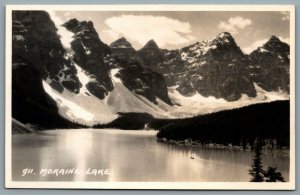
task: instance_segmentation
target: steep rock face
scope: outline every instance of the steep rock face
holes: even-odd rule
[[[121,38],[115,41],[110,44],[111,51],[113,56],[117,58],[121,61],[128,62],[133,62],[137,61],[141,62],[141,60],[137,54],[137,52],[132,46],[130,42],[128,42],[125,38]]]
[[[47,12],[41,11],[13,11],[12,16],[12,34],[13,55],[12,60],[13,64],[29,64],[39,71],[39,72],[43,80],[48,79],[51,84],[57,91],[62,92],[65,88],[75,93],[78,93],[80,85],[79,79],[75,76],[76,70],[69,60],[65,58],[65,52],[63,48],[58,35],[57,35],[55,26]]]
[[[250,75],[253,81],[257,83],[259,86],[268,91],[276,91],[281,90],[285,92],[289,93],[289,79],[290,49],[289,45],[281,41],[277,37],[273,36],[262,46],[258,48],[252,52],[249,56],[251,62],[250,71]]]
[[[68,30],[74,33],[74,39],[71,43],[72,54],[72,58],[78,66],[80,66],[90,78],[94,78],[94,82],[89,82],[85,85],[92,94],[101,99],[108,95],[108,93],[114,89],[112,79],[110,74],[111,70],[116,68],[120,69],[118,76],[122,81],[125,87],[135,93],[143,96],[152,102],[157,103],[156,96],[170,105],[170,101],[167,92],[167,88],[163,78],[160,74],[144,68],[140,64],[138,58],[137,53],[126,39],[122,38],[110,44],[110,48],[101,41],[91,22],[80,22],[75,19],[72,19],[62,25]]]
[[[184,64],[184,62],[181,57],[181,50],[177,50],[179,49],[175,50],[169,50],[171,51],[165,50],[164,55],[164,61],[160,63],[158,63],[156,70],[163,75],[166,81],[167,86],[171,86],[180,85],[182,81],[184,78],[186,71]]]
[[[74,93],[78,93],[80,85],[79,79],[75,76],[76,70],[69,60],[65,59],[64,50],[56,33],[56,29],[47,12],[41,11],[13,11],[12,14],[12,117],[23,123],[29,123],[38,126],[39,129],[74,127],[75,125],[61,117],[58,113],[58,109],[56,103],[44,90],[42,84],[42,80],[47,80],[54,89],[60,92],[66,89]]]
[[[171,102],[168,96],[167,86],[164,79],[162,75],[152,70],[143,68],[138,62],[136,62],[127,64],[122,63],[119,65],[120,69],[119,74],[115,76],[120,78],[125,86],[132,91],[137,94],[141,95],[145,97],[152,102],[156,103],[157,104],[156,96],[162,100],[166,103],[170,105],[171,105]]]
[[[163,75],[167,86],[172,86],[177,84],[183,74],[184,70],[183,62],[182,62],[179,50],[173,50],[169,51],[164,49],[159,48],[155,41],[151,40],[146,43],[144,47],[137,51],[133,48],[131,44],[125,38],[121,38],[109,44],[113,55],[114,56],[123,62],[127,62],[131,63],[138,62],[143,68],[154,71]]]
[[[113,85],[109,73],[109,66],[104,63],[104,57],[111,53],[110,48],[105,44],[101,41],[91,21],[79,21],[75,19],[71,19],[61,26],[67,27],[66,29],[74,33],[73,40],[71,43],[72,54],[71,57],[74,62],[84,70],[93,79],[88,82],[86,86],[90,93],[103,100],[109,92],[113,90]]]
[[[204,96],[214,96],[218,98],[223,98],[229,101],[238,100],[243,93],[253,98],[256,94],[254,86],[248,76],[248,60],[238,46],[231,35],[225,32],[226,33],[221,33],[215,38],[211,40],[200,42],[182,49],[180,50],[182,60],[186,71],[180,84],[178,90],[185,95],[192,95],[197,92]]]
[[[226,32],[224,33],[220,33],[216,38],[196,43],[190,46],[177,50],[163,50],[158,47],[154,40],[150,40],[143,48],[137,51],[138,56],[141,62],[140,63],[143,67],[162,74],[166,82],[167,86],[171,86],[178,85],[178,91],[184,95],[190,96],[197,92],[204,96],[214,96],[218,98],[223,98],[229,101],[238,100],[243,93],[253,98],[256,94],[254,86],[249,75],[249,60],[237,45],[231,34]],[[115,42],[112,46],[124,47],[131,46],[130,43],[126,43],[124,39],[122,39]],[[135,56],[134,50],[132,50],[130,55]],[[123,48],[120,52],[120,53],[125,52]],[[123,58],[123,60],[128,61],[128,58]]]
[[[172,104],[168,96],[167,87],[163,76],[157,72],[151,69],[145,67],[151,66],[141,59],[151,55],[148,52],[152,53],[152,49],[155,51],[160,50],[154,41],[150,41],[144,48],[149,49],[146,51],[144,51],[146,55],[144,56],[140,51],[139,54],[125,38],[121,38],[110,44],[113,56],[114,56],[121,62],[119,67],[121,67],[120,73],[120,77],[126,87],[136,93],[145,97],[152,102],[157,103],[156,96],[168,104]],[[153,63],[151,58],[151,63]]]
[[[29,64],[14,64],[12,71],[12,117],[25,124],[29,123],[34,126],[39,130],[43,129],[64,128],[75,128],[78,126],[70,122],[59,115],[57,105],[55,101],[46,93],[44,89],[41,81],[42,77],[38,69]]]
[[[148,68],[152,70],[157,71],[157,66],[158,64],[163,62],[164,58],[164,50],[160,49],[154,40],[149,40],[144,47],[137,51],[140,58],[141,58],[142,62],[142,66]]]

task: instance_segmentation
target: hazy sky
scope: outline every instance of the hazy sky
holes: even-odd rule
[[[139,49],[150,39],[154,39],[161,48],[170,49],[181,48],[199,41],[212,38],[221,32],[227,31],[231,33],[242,50],[247,53],[261,45],[269,39],[273,35],[277,36],[283,41],[289,43],[289,13],[277,11],[249,11],[245,12],[219,11],[186,11],[182,12],[174,11],[144,11],[140,12],[134,11],[128,11],[124,12],[120,11],[78,11],[74,12],[66,11],[56,11],[51,14],[51,18],[56,21],[56,24],[72,18],[76,18],[80,21],[84,20],[93,21],[95,27],[102,41],[109,44],[119,38],[124,37],[131,42],[134,48]]]

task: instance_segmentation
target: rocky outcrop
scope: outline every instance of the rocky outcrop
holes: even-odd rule
[[[109,44],[112,52],[112,55],[119,59],[119,60],[123,62],[127,62],[131,63],[138,62],[143,68],[154,71],[163,75],[166,84],[169,86],[175,85],[177,81],[181,78],[182,73],[184,72],[180,55],[179,50],[171,50],[171,51],[160,49],[157,45],[154,40],[148,41],[145,46],[141,49],[137,51],[133,48],[131,44],[125,38],[121,38]]]
[[[168,51],[166,50],[164,54],[164,61],[161,63],[159,63],[156,70],[161,73],[164,77],[166,81],[167,86],[171,86],[180,85],[182,81],[184,78],[186,71],[184,64],[184,62],[181,57],[181,51],[177,49],[178,50],[172,50]]]
[[[253,98],[256,94],[253,83],[249,77],[248,71],[249,67],[249,61],[238,46],[232,36],[228,33],[221,33],[215,38],[210,40],[199,42],[179,50],[164,50],[159,48],[155,42],[151,40],[141,49],[137,53],[142,61],[141,63],[143,67],[162,74],[166,82],[167,86],[171,86],[178,85],[179,92],[187,96],[193,95],[197,92],[204,96],[214,96],[218,98],[223,98],[229,101],[233,101],[239,99],[243,93]]]
[[[71,128],[82,127],[82,125],[75,124],[62,117],[67,115],[68,105],[65,105],[61,102],[68,101],[72,101],[72,97],[82,98],[93,95],[102,100],[113,90],[115,84],[111,77],[112,69],[118,68],[120,70],[118,74],[122,82],[119,86],[120,93],[121,95],[126,86],[133,93],[140,95],[157,104],[158,98],[171,105],[168,95],[166,85],[163,78],[160,74],[144,68],[136,61],[126,62],[114,55],[109,47],[102,42],[93,26],[93,22],[81,21],[74,19],[70,20],[63,25],[66,29],[74,33],[73,38],[70,44],[71,48],[64,48],[61,43],[57,30],[48,13],[43,11],[15,11],[13,12],[12,55],[12,114],[15,119],[21,123],[33,125],[36,129]],[[47,93],[43,84],[48,84],[52,87],[47,89]],[[142,102],[147,102],[141,97],[135,96]],[[102,106],[115,106],[109,105],[104,100]],[[58,108],[56,101],[61,101]],[[121,45],[112,44],[119,48]],[[52,93],[52,89],[58,91]],[[68,94],[65,90],[71,91]],[[101,105],[98,110],[101,112]],[[107,108],[113,110],[115,108]],[[85,85],[83,89],[82,84]]]
[[[114,89],[112,80],[110,76],[110,70],[116,68],[120,69],[118,76],[122,81],[125,87],[135,93],[145,97],[152,102],[157,103],[156,99],[157,97],[170,104],[167,92],[167,88],[163,77],[158,73],[142,67],[139,62],[137,53],[126,39],[122,38],[110,44],[110,48],[101,41],[91,22],[85,22],[87,21],[80,22],[75,19],[71,19],[63,25],[65,28],[74,33],[74,39],[71,43],[72,54],[72,58],[76,64],[82,68],[88,76],[94,78],[94,80],[87,83],[86,86],[89,91],[98,98],[103,99],[108,93]]]
[[[163,62],[164,60],[164,50],[160,49],[156,43],[152,38],[151,40],[146,43],[144,47],[137,51],[140,58],[141,58],[143,67],[148,68],[157,72],[158,64]]]
[[[12,41],[13,49],[12,64],[18,64],[29,65],[35,68],[40,74],[42,79],[48,79],[52,87],[61,93],[65,88],[72,92],[77,93],[79,92],[80,83],[76,75],[76,70],[70,60],[66,59],[65,55],[65,51],[56,32],[57,30],[48,13],[43,11],[13,11],[12,16]]]
[[[105,44],[101,41],[91,21],[79,21],[75,19],[71,19],[62,25],[68,30],[74,33],[73,40],[71,43],[72,54],[71,57],[74,62],[84,70],[85,70],[87,75],[92,78],[86,85],[86,87],[90,93],[103,100],[109,92],[113,90],[113,85],[109,73],[109,66],[104,63],[104,57],[111,53],[110,48]]]
[[[121,38],[109,44],[112,52],[112,56],[116,57],[119,62],[120,62],[118,66],[116,66],[120,68],[119,75],[118,75],[123,82],[126,87],[137,94],[141,95],[145,97],[152,102],[157,103],[156,96],[168,104],[172,104],[168,96],[167,87],[163,76],[157,72],[152,69],[147,67],[152,65],[146,64],[142,59],[148,56],[148,52],[153,49],[156,50],[158,47],[154,41],[150,41],[145,47],[138,52],[134,49],[130,43],[124,38]],[[149,50],[144,57],[141,52],[144,48]]]
[[[250,75],[251,79],[255,82],[262,88],[268,91],[276,91],[280,90],[284,92],[289,93],[289,75],[290,53],[290,49],[289,45],[281,41],[276,36],[272,36],[263,46],[258,48],[252,52],[249,56],[251,62],[250,71]]]
[[[120,68],[119,75],[117,75],[122,81],[125,86],[132,91],[137,94],[141,95],[145,97],[152,102],[156,104],[158,103],[156,99],[157,97],[164,101],[166,103],[170,105],[171,105],[171,102],[168,95],[167,84],[166,86],[165,81],[162,75],[150,69],[146,69],[141,66],[138,62],[133,62],[135,63],[124,64],[120,64]]]
[[[37,130],[47,129],[64,128],[75,128],[79,126],[67,120],[60,116],[56,103],[45,91],[42,84],[42,76],[37,68],[30,64],[24,64],[20,63],[18,64],[13,64],[12,75],[12,117],[21,122],[25,124],[29,123],[30,124],[36,127]]]
[[[54,90],[61,92],[66,89],[74,93],[78,93],[80,85],[79,79],[76,76],[76,70],[71,61],[65,58],[65,52],[62,46],[54,24],[51,20],[49,14],[43,11],[13,11],[12,14],[12,117],[23,123],[29,123],[38,127],[38,129],[61,128],[72,127],[76,126],[59,115],[56,103],[45,91],[42,84],[43,79],[48,81]]]
[[[92,22],[72,19],[61,25],[74,34],[69,48],[63,48],[57,30],[48,13],[41,11],[14,11],[12,18],[12,68],[12,109],[14,118],[24,124],[33,124],[39,128],[36,129],[74,127],[79,127],[60,116],[68,117],[70,104],[66,106],[66,102],[74,100],[78,105],[86,108],[86,104],[79,104],[87,99],[97,102],[99,106],[99,113],[103,107],[113,115],[118,112],[119,107],[113,107],[126,93],[129,107],[125,112],[131,112],[131,98],[136,98],[144,110],[144,103],[155,110],[162,108],[162,110],[170,108],[164,103],[172,105],[168,95],[167,86],[177,86],[177,90],[183,95],[188,96],[198,93],[205,97],[212,96],[230,101],[238,100],[244,93],[250,97],[256,96],[256,91],[254,87],[254,81],[260,87],[269,91],[289,92],[289,46],[273,36],[266,44],[254,51],[248,56],[243,53],[229,33],[221,33],[211,40],[199,42],[184,48],[170,51],[159,48],[152,39],[141,49],[136,51],[126,39],[122,38],[114,42],[109,46],[102,42],[94,27]],[[91,111],[94,116],[98,114],[97,109],[92,106]],[[43,80],[53,88],[46,87],[47,94],[44,89]],[[56,107],[58,101],[61,108]],[[56,103],[48,94],[55,98]]]
[[[195,44],[184,48],[179,51],[181,58],[181,66],[183,66],[185,71],[181,76],[181,81],[177,82],[179,85],[178,90],[185,95],[192,95],[197,92],[206,97],[209,96],[213,96],[217,98],[223,98],[229,101],[238,100],[243,93],[253,98],[256,94],[254,86],[248,75],[248,68],[249,63],[248,60],[236,43],[231,35],[225,32],[226,33],[220,33],[216,38],[202,42],[198,42]],[[180,59],[178,59],[179,63]]]
[[[244,94],[250,97],[256,97],[256,92],[254,85],[254,81],[260,87],[268,91],[276,91],[280,90],[284,92],[289,92],[289,45],[280,41],[277,37],[273,36],[266,44],[254,51],[248,56],[243,53],[229,32],[225,32],[217,35],[215,38],[196,43],[181,49],[173,50],[165,50],[158,47],[154,40],[150,40],[142,49],[135,51],[127,40],[123,38],[118,40],[111,45],[111,48],[118,48],[114,53],[123,61],[131,62],[138,61],[145,68],[159,73],[163,76],[167,86],[178,86],[177,90],[182,94],[188,96],[198,93],[204,96],[213,96],[217,98],[223,98],[229,101],[238,100]]]
[[[135,61],[141,62],[141,60],[137,54],[137,52],[128,41],[124,38],[121,38],[115,41],[110,44],[111,51],[113,56],[117,58],[121,61],[126,62],[137,62]]]

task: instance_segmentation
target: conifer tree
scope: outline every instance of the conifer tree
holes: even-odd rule
[[[254,152],[253,158],[251,166],[251,168],[249,171],[249,172],[252,177],[250,181],[253,182],[263,182],[264,180],[264,172],[261,160],[262,150],[262,142],[257,137],[254,142],[253,148],[253,152]]]
[[[268,168],[264,175],[266,179],[265,181],[268,182],[276,182],[278,181],[285,182],[285,181],[280,172],[277,172],[277,167],[268,167]]]

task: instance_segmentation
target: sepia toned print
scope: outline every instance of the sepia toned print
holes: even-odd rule
[[[294,6],[249,6],[183,5],[127,5],[67,6],[7,6],[6,83],[6,186],[21,188],[82,188],[113,189],[250,189],[295,189],[295,60],[294,51],[295,35]]]

